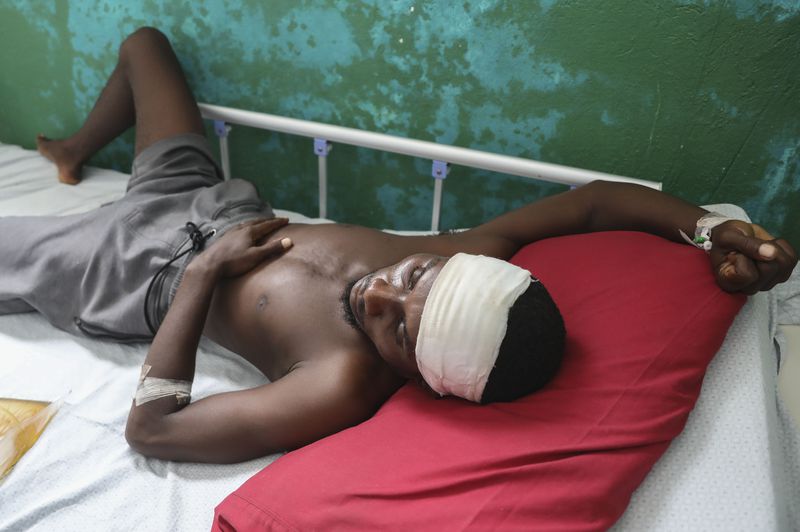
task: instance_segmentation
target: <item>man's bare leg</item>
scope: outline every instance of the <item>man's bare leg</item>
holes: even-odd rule
[[[41,134],[37,136],[37,148],[40,153],[56,164],[58,171],[58,178],[62,183],[75,184],[80,183],[82,166],[90,157],[134,124],[135,119],[134,104],[130,85],[120,60],[116,66],[89,115],[80,129],[71,136],[62,140],[52,140]]]
[[[59,182],[76,184],[80,181],[82,166],[90,157],[130,127],[136,125],[136,155],[156,141],[183,133],[204,133],[201,115],[178,61],[166,37],[155,28],[141,28],[129,36],[120,47],[118,63],[85,122],[75,134],[62,140],[51,140],[41,134],[37,139],[38,150],[57,165]]]

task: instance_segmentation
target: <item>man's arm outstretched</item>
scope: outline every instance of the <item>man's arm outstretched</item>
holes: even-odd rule
[[[473,229],[454,236],[465,241],[492,238],[501,243],[501,258],[508,258],[521,247],[529,243],[549,237],[580,233],[616,230],[630,230],[648,232],[676,242],[683,242],[680,231],[693,236],[697,221],[708,212],[673,196],[638,185],[597,181],[571,191],[552,196],[510,212]],[[769,289],[788,278],[797,262],[797,253],[786,240],[774,238],[760,226],[738,221],[728,221],[712,230],[713,247],[709,256],[718,284],[727,291],[739,291],[750,294]]]

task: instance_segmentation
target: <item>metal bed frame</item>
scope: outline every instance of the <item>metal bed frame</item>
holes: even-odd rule
[[[575,187],[597,180],[635,183],[661,190],[662,183],[626,177],[471,149],[344,127],[202,103],[198,105],[204,118],[213,120],[215,132],[219,138],[223,171],[226,179],[231,177],[228,147],[228,137],[234,124],[313,138],[313,149],[318,158],[319,192],[319,218],[327,217],[327,158],[334,142],[432,160],[432,176],[434,180],[434,192],[431,225],[431,231],[438,231],[443,183],[449,172],[451,164],[486,170],[563,184]]]

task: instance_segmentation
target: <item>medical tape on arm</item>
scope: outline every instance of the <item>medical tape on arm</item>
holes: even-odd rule
[[[183,380],[167,379],[147,377],[147,375],[152,368],[152,366],[145,364],[142,368],[140,377],[134,400],[137,407],[148,402],[165,397],[175,396],[178,405],[190,403],[192,382]]]
[[[679,232],[684,241],[692,245],[709,253],[712,248],[712,244],[711,233],[713,229],[725,222],[735,219],[713,211],[704,215],[697,221],[694,238],[690,238],[686,233],[679,229]]]

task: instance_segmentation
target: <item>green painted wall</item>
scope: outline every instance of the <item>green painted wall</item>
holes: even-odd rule
[[[35,132],[66,136],[80,124],[114,65],[117,47],[125,35],[140,25],[156,25],[171,37],[199,100],[448,143],[664,182],[664,189],[695,202],[737,202],[771,230],[800,243],[800,2],[795,0],[501,1],[322,0],[208,1],[147,0],[143,2],[6,0],[0,4],[0,140],[32,147]],[[428,227],[432,192],[429,162],[336,145],[330,159],[330,213],[341,221],[410,229]],[[274,205],[311,214],[316,213],[316,163],[309,140],[237,128],[231,137],[234,175],[253,179]],[[446,182],[442,224],[445,228],[475,224],[561,187],[456,167]],[[129,135],[97,155],[93,164],[128,169],[133,138]]]

